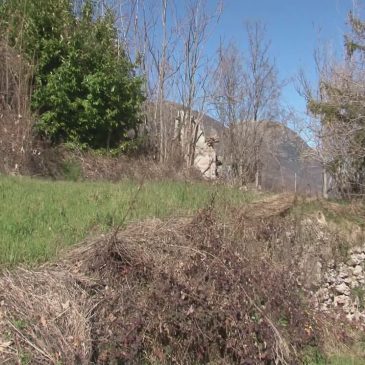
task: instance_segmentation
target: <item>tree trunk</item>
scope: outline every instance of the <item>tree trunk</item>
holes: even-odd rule
[[[323,179],[322,184],[322,195],[324,199],[328,199],[328,177],[326,169],[323,169],[323,173],[322,175]]]

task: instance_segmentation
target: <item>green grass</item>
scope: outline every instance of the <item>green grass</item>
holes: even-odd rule
[[[325,356],[315,347],[310,347],[306,349],[305,354],[303,358],[303,363],[306,365],[365,365],[365,359],[360,355],[354,354],[358,352],[357,350],[353,355],[345,354],[339,354],[335,355]]]
[[[327,205],[325,201],[319,200],[310,201],[302,202],[292,209],[292,214],[299,216],[308,215],[314,214],[315,212],[322,211],[325,216],[327,220],[332,222],[341,227],[346,227],[350,223],[357,225],[360,227],[365,228],[364,216],[365,214],[365,206],[364,204],[356,206],[359,208],[361,207],[361,213],[359,216],[359,212],[353,212],[349,209],[348,209],[351,203],[339,200],[331,200],[327,202],[331,203],[332,202],[338,204],[336,205],[341,206],[346,209],[342,212],[337,212],[332,209]]]
[[[337,356],[332,358],[331,357],[329,364],[332,365],[364,365],[365,363],[365,359],[356,357]]]
[[[309,365],[363,365],[365,364],[365,360],[363,359],[355,359],[343,357],[336,357],[334,358],[317,362],[313,362],[307,364]]]
[[[10,177],[0,176],[0,267],[9,267],[20,263],[35,264],[47,261],[55,257],[65,248],[80,241],[89,235],[107,231],[123,222],[151,217],[157,217],[161,218],[173,215],[177,216],[191,213],[204,206],[216,195],[217,204],[224,202],[231,204],[237,204],[252,200],[252,194],[241,192],[235,189],[214,186],[206,183],[192,183],[165,181],[161,182],[146,182],[137,194],[138,187],[137,183],[130,181],[124,181],[116,184],[105,182],[75,182],[39,180],[22,177]]]
[[[339,356],[335,356],[331,357],[327,360],[323,360],[315,362],[308,363],[308,365],[364,365],[365,363],[365,359],[357,357]]]

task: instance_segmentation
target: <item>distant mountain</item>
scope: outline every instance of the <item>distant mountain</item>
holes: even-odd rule
[[[271,190],[279,190],[294,191],[296,182],[298,192],[305,192],[311,194],[315,194],[321,192],[322,180],[322,170],[320,165],[313,156],[313,151],[303,139],[299,135],[289,128],[281,124],[271,121],[261,122],[261,128],[263,131],[263,139],[262,154],[263,158],[262,181],[263,188]]]
[[[261,183],[263,188],[269,190],[284,191],[294,191],[296,182],[296,188],[298,192],[313,194],[320,193],[322,184],[322,170],[320,165],[313,156],[313,151],[308,145],[296,132],[282,124],[271,121],[263,121],[258,124],[258,132],[262,135],[263,139],[261,150],[262,170],[261,175]],[[216,120],[206,115],[202,117],[202,128],[207,138],[217,136],[220,141],[216,146],[218,156],[224,160],[225,140],[224,136],[226,128]]]

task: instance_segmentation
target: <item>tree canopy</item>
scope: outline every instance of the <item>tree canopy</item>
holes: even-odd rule
[[[36,130],[55,143],[70,141],[94,148],[102,148],[117,147],[123,139],[127,131],[136,126],[139,120],[139,111],[143,98],[141,78],[135,75],[134,66],[129,60],[124,50],[120,47],[113,14],[107,11],[104,15],[97,15],[95,2],[89,0],[82,2],[81,11],[76,13],[74,0],[2,0],[0,4],[0,28],[2,41],[17,49],[29,62],[34,64],[33,88],[31,100],[32,108],[36,116]]]

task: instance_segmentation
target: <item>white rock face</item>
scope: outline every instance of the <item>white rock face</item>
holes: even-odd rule
[[[217,178],[217,156],[216,152],[214,148],[214,144],[207,142],[203,132],[199,127],[198,134],[198,139],[196,145],[194,164],[195,168],[196,167],[202,172],[203,176],[209,179],[213,179]]]
[[[208,138],[201,127],[201,123],[197,122],[194,116],[192,116],[191,123],[194,131],[193,133],[196,137],[194,160],[194,165],[202,174],[206,179],[215,179],[218,177],[217,154],[215,148],[215,144],[220,142],[217,135],[210,135]],[[182,121],[184,120],[184,113],[181,109],[178,113],[175,123],[174,140],[178,140],[183,148],[192,143],[184,139],[186,138],[185,131],[185,127]]]

